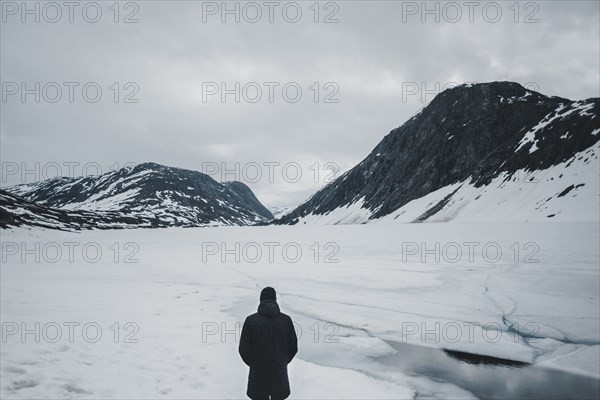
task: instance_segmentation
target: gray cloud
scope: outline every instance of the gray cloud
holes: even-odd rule
[[[423,24],[420,14],[402,16],[408,2],[352,1],[336,2],[338,23],[314,23],[310,2],[300,2],[304,17],[297,23],[288,23],[276,12],[274,24],[267,21],[265,14],[258,23],[220,21],[219,15],[202,18],[203,3],[191,1],[138,1],[137,24],[113,23],[110,2],[99,2],[104,13],[99,23],[87,23],[76,11],[74,24],[64,18],[56,23],[20,21],[19,15],[6,15],[1,27],[1,82],[26,82],[31,88],[34,82],[98,82],[104,93],[99,103],[88,103],[76,89],[74,102],[62,101],[35,103],[31,94],[23,104],[17,94],[1,104],[1,154],[3,166],[14,163],[32,168],[36,163],[63,162],[98,163],[105,169],[118,163],[150,161],[198,170],[219,166],[214,178],[243,179],[267,206],[296,205],[324,184],[331,175],[324,163],[333,163],[337,176],[361,160],[389,132],[419,110],[434,94],[403,96],[403,85],[410,83],[432,90],[450,83],[509,80],[536,85],[542,93],[578,99],[599,96],[600,25],[598,1],[562,1],[520,2],[518,17],[510,6],[515,2],[498,2],[503,15],[497,23],[487,22],[481,13],[486,1],[475,9],[474,22],[469,22],[464,2],[456,2],[464,14],[457,23],[436,22],[431,14]],[[236,104],[230,94],[223,104],[216,95],[203,102],[202,89],[205,82],[258,83],[263,89],[263,99],[255,104],[243,100]],[[287,82],[297,82],[304,92],[297,104],[284,101],[280,89]],[[123,103],[126,81],[139,86],[138,103]],[[337,103],[323,103],[327,81],[338,86]],[[279,82],[273,103],[267,102],[265,82]],[[21,182],[20,176],[3,173],[2,186]],[[120,82],[119,103],[113,103],[112,82]],[[315,104],[310,86],[318,81],[320,101]],[[294,162],[302,166],[302,179],[295,183]],[[232,170],[240,162],[240,173],[223,174],[223,165]],[[254,165],[261,165],[262,179],[255,182]],[[523,23],[531,12],[538,23]],[[321,9],[320,19],[334,8]],[[270,170],[264,163],[279,162]],[[120,19],[130,10],[121,10]],[[437,3],[441,11],[447,3]]]

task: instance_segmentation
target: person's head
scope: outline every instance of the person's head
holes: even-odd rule
[[[276,301],[276,292],[274,288],[270,287],[265,287],[261,292],[260,296],[260,300],[261,302],[266,300],[275,301]]]

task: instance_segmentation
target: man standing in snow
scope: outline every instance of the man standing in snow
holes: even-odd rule
[[[266,287],[261,291],[258,312],[247,317],[243,325],[239,348],[239,352],[243,360],[250,368],[247,390],[247,395],[254,400],[284,400],[290,395],[290,389],[287,371],[287,366],[297,352],[297,338],[291,318],[287,314],[281,313],[276,300],[276,291],[271,287]]]

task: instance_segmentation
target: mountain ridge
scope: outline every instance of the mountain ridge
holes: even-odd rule
[[[118,213],[117,220],[128,217],[141,222],[143,227],[228,225],[249,225],[270,220],[274,217],[258,200],[251,190],[242,182],[231,182],[219,183],[209,176],[197,171],[164,166],[156,163],[149,162],[126,167],[97,176],[74,178],[59,177],[31,184],[15,185],[4,190],[14,196],[51,210],[82,212]],[[10,201],[5,198],[5,205]]]
[[[346,213],[350,220],[365,222],[387,216],[411,202],[443,188],[461,182],[471,181],[476,189],[488,185],[505,172],[509,177],[520,171],[536,171],[548,169],[595,145],[600,137],[597,133],[600,128],[600,98],[575,101],[555,96],[551,97],[529,90],[514,82],[492,82],[454,87],[439,94],[424,108],[399,127],[388,133],[374,149],[356,166],[317,192],[290,213],[270,222],[274,224],[294,224],[310,216],[322,216],[357,204],[356,218],[350,217],[350,210]],[[330,223],[349,223],[346,217]],[[426,222],[429,217],[410,222]]]

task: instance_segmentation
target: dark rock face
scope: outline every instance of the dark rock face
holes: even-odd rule
[[[371,212],[371,219],[387,215],[411,201],[446,186],[469,179],[477,187],[487,184],[502,172],[511,174],[520,169],[541,170],[562,162],[595,144],[600,138],[600,99],[596,98],[577,102],[557,97],[548,97],[511,82],[494,82],[472,85],[463,85],[444,91],[434,98],[430,104],[400,127],[391,131],[361,163],[319,191],[292,212],[271,223],[278,224],[296,224],[299,218],[310,214],[321,215],[363,199],[363,207]]]
[[[18,185],[8,189],[13,197],[59,213],[68,211],[79,217],[83,215],[90,217],[89,227],[157,227],[180,226],[229,225],[246,225],[267,221],[273,218],[271,213],[262,205],[247,186],[239,182],[218,183],[209,176],[196,171],[168,167],[152,163],[146,163],[97,176],[81,178],[56,178],[34,184]],[[3,200],[5,204],[16,201],[5,194]],[[102,218],[90,218],[92,214]],[[59,219],[64,220],[62,213]]]

